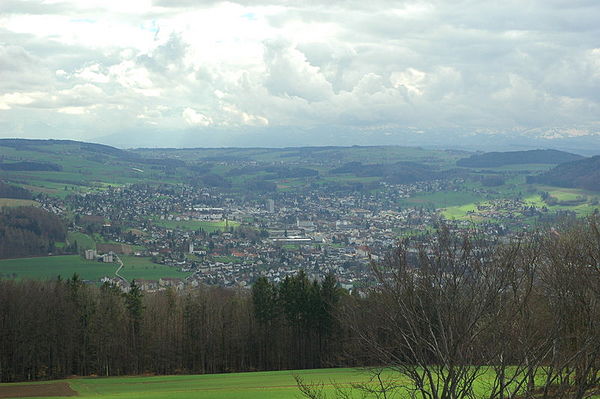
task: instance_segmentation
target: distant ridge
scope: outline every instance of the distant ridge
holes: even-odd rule
[[[538,183],[569,188],[578,188],[596,191],[600,191],[600,156],[593,157],[571,162],[561,164],[548,171],[537,176],[528,176],[528,183]]]
[[[0,139],[0,146],[13,148],[21,150],[26,150],[33,146],[43,146],[66,145],[70,145],[89,152],[120,156],[132,156],[132,153],[108,145],[70,140],[38,139],[28,139],[7,138],[3,139]]]
[[[541,164],[560,164],[580,160],[585,158],[579,155],[557,150],[548,149],[546,150],[512,151],[510,152],[490,152],[482,154],[476,154],[469,157],[461,159],[456,162],[457,166],[472,167],[496,167],[515,164],[526,164],[530,163]]]
[[[176,167],[181,166],[185,166],[185,162],[177,159],[158,159],[147,157],[143,157],[139,154],[132,151],[116,148],[108,145],[70,140],[38,139],[28,139],[8,138],[6,139],[0,139],[0,147],[8,147],[13,148],[19,151],[28,151],[64,157],[73,156],[94,157],[98,159],[111,158],[121,161],[134,163],[137,165],[154,165]],[[23,162],[6,162],[0,156],[0,170],[41,171],[58,171],[63,169],[60,165],[48,162],[27,161]]]

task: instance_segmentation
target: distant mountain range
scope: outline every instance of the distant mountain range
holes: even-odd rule
[[[490,152],[482,154],[475,154],[469,157],[458,160],[456,165],[466,167],[497,167],[516,164],[560,164],[579,160],[585,157],[578,155],[562,151],[548,149],[546,150],[512,151],[508,152]]]
[[[170,131],[158,129],[131,130],[111,133],[100,137],[96,137],[93,141],[123,148],[135,148],[139,147],[154,148],[181,148],[202,147],[206,148],[233,147],[255,147],[278,148],[284,147],[358,145],[364,146],[395,145],[436,149],[449,149],[471,151],[521,151],[542,148],[552,148],[589,156],[600,155],[600,134],[593,134],[578,136],[562,135],[556,132],[550,135],[534,132],[526,133],[515,131],[497,132],[491,133],[466,131],[462,129],[452,128],[420,129],[396,127],[383,127],[379,129],[363,129],[340,126],[317,126],[311,127],[283,126],[271,126],[267,127],[248,127],[236,129],[209,127]]]
[[[528,177],[528,183],[538,183],[569,188],[578,188],[596,191],[600,191],[600,156],[594,156],[594,157],[582,159],[577,161],[560,164],[548,171],[537,176],[532,176]]]

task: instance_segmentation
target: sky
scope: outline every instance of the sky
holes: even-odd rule
[[[472,140],[542,140],[546,143],[600,138],[600,3],[596,0],[505,0],[389,1],[377,0],[295,1],[243,0],[228,2],[185,0],[113,0],[41,1],[1,0],[0,5],[0,137],[61,138],[110,143],[124,147],[161,146],[223,146],[392,144],[438,142],[456,143],[466,137]]]

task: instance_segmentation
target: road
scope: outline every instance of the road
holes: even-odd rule
[[[119,266],[115,272],[115,275],[125,282],[128,283],[127,279],[126,279],[118,273],[124,267],[123,263],[119,257],[119,256],[115,254],[114,256],[119,264]]]

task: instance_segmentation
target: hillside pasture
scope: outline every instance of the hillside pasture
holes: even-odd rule
[[[96,249],[96,242],[89,235],[79,232],[68,232],[67,239],[70,244],[77,242],[79,250],[88,249]]]

